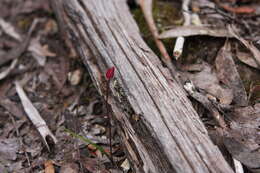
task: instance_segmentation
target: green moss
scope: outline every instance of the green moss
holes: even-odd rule
[[[180,10],[178,9],[179,5],[179,4],[175,3],[156,1],[154,1],[153,10],[153,17],[157,27],[159,31],[160,32],[164,31],[166,27],[169,27],[174,25],[178,25],[182,24],[183,20],[180,14]]]

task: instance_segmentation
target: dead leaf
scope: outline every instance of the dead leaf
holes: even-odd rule
[[[58,27],[56,21],[52,19],[49,19],[46,23],[45,25],[44,32],[48,34],[51,33],[49,34],[54,34],[58,32]]]
[[[84,166],[89,172],[94,173],[101,173],[99,172],[105,173],[109,173],[109,171],[106,171],[105,166],[104,168],[104,164],[103,166],[98,159],[86,158],[84,158]]]
[[[207,27],[201,26],[178,26],[178,27],[162,32],[159,36],[160,39],[175,38],[181,36],[183,37],[201,35],[206,35],[216,37],[234,37],[225,29],[215,29]]]
[[[64,95],[68,96],[70,94],[70,90],[66,89],[66,87],[64,86],[67,79],[67,75],[69,70],[69,63],[65,57],[57,57],[56,59],[52,59],[45,64],[44,70],[47,74],[51,76],[55,85],[59,91],[61,91]]]
[[[253,151],[248,148],[244,145],[236,140],[237,139],[231,138],[226,138],[228,137],[224,138],[224,143],[226,147],[233,157],[238,160],[242,163],[247,167],[250,169],[256,169],[260,167],[260,151]]]
[[[236,30],[234,26],[230,25],[228,27],[229,32],[236,38],[246,47],[250,50],[253,55],[255,62],[258,66],[259,68],[260,66],[260,51],[251,43],[250,43],[240,36],[238,35]]]
[[[236,57],[242,62],[250,66],[255,68],[260,69],[260,65],[259,67],[257,64],[250,53],[248,53],[237,51],[236,53]]]
[[[3,31],[8,35],[9,35],[17,40],[21,41],[22,38],[21,37],[15,30],[15,28],[9,23],[4,20],[5,19],[0,18],[0,25]]]
[[[251,7],[247,6],[236,7],[232,7],[227,5],[221,4],[220,6],[227,11],[234,13],[241,14],[251,14],[255,12],[255,9]]]
[[[45,169],[45,173],[55,173],[55,170],[53,164],[51,160],[49,160],[44,163]]]
[[[82,78],[83,73],[81,69],[77,69],[73,71],[68,73],[68,79],[71,85],[75,86],[79,84]]]
[[[252,106],[237,108],[232,111],[229,115],[229,118],[232,120],[230,124],[230,129],[228,132],[227,137],[224,138],[224,143],[227,148],[234,158],[235,158],[241,162],[246,166],[251,169],[260,168],[260,152],[259,148],[260,140],[259,130],[260,118],[260,104],[255,104],[257,105]]]
[[[78,173],[79,172],[79,168],[78,164],[74,163],[67,163],[63,165],[62,166],[60,172],[61,173]]]
[[[9,138],[7,139],[0,139],[0,158],[10,160],[16,160],[18,151],[19,149],[19,142],[17,138]]]
[[[253,97],[256,101],[257,103],[257,99],[259,102],[260,96],[259,98],[260,89],[260,85],[252,85],[252,87],[250,87],[249,96],[248,95],[249,99],[249,100]],[[255,97],[257,98],[254,98]]]
[[[43,66],[45,65],[46,57],[55,57],[56,55],[56,54],[52,52],[48,49],[48,45],[44,45],[43,47],[39,41],[39,38],[35,38],[33,39],[32,39],[29,47],[28,50],[32,52],[33,57],[36,59],[39,64],[39,65]]]
[[[207,91],[207,93],[208,93],[219,99],[221,104],[227,104],[227,105],[231,103],[233,99],[233,94],[231,90],[227,88],[225,88],[221,86],[217,77],[216,73],[214,73],[209,64],[208,64],[204,62],[200,65],[203,69],[202,71],[194,73],[187,73],[188,78],[193,82],[195,86],[199,88]]]
[[[24,114],[23,110],[15,103],[11,101],[7,98],[3,97],[0,97],[0,105],[3,107],[9,112],[17,118],[21,119],[22,117],[23,119]]]
[[[231,43],[227,42],[226,43],[219,51],[215,61],[216,68],[218,79],[230,88],[231,88],[234,95],[234,100],[233,98],[234,103],[240,106],[244,106],[248,104],[247,95],[243,84],[238,72],[236,68],[236,65],[233,60],[231,51],[230,44]]]

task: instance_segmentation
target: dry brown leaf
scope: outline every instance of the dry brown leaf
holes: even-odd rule
[[[229,114],[229,118],[232,120],[230,124],[230,131],[224,139],[224,143],[231,155],[235,158],[241,162],[246,166],[251,169],[260,168],[260,152],[259,148],[260,138],[259,132],[260,116],[260,104],[255,104],[257,105],[233,109],[234,110]]]
[[[255,12],[255,9],[247,6],[236,7],[232,7],[227,5],[221,4],[221,7],[227,11],[234,13],[241,14],[251,14]]]
[[[232,102],[233,98],[233,94],[231,90],[227,88],[223,88],[220,84],[218,79],[216,73],[214,73],[209,64],[205,63],[200,64],[203,69],[202,71],[198,72],[191,73],[187,73],[187,74],[189,78],[194,84],[197,87],[206,91],[210,94],[219,99],[221,104],[229,104]]]
[[[233,60],[230,46],[229,42],[226,42],[226,43],[219,51],[215,61],[216,68],[218,79],[230,88],[231,88],[234,95],[234,100],[233,98],[234,103],[241,106],[245,106],[248,104],[247,95],[243,84],[238,72],[236,68],[236,66]]]
[[[50,51],[48,47],[48,45],[41,45],[38,39],[32,39],[31,42],[29,49],[31,51],[41,56],[48,57],[55,57],[56,55],[56,54]]]
[[[250,66],[255,68],[260,69],[260,65],[259,67],[257,64],[250,53],[240,52],[239,51],[236,53],[236,57],[242,62]]]
[[[17,138],[10,138],[6,139],[0,139],[0,158],[10,160],[15,160],[17,159],[17,155],[19,148],[19,142]]]
[[[60,173],[78,173],[79,172],[79,168],[78,164],[74,163],[68,163],[64,164],[61,168]]]
[[[56,21],[52,19],[49,19],[46,23],[44,28],[44,32],[48,34],[49,33],[53,34],[57,32],[58,32],[58,27]]]
[[[89,171],[92,173],[98,173],[102,172],[107,173],[110,171],[106,171],[104,165],[102,165],[98,159],[88,158],[84,158],[84,167]]]
[[[53,164],[51,160],[49,160],[44,163],[45,169],[45,173],[55,173],[55,170]]]
[[[258,66],[259,68],[260,66],[260,52],[254,45],[243,38],[237,34],[236,28],[234,26],[230,25],[228,27],[229,32],[236,38],[246,47],[250,50],[253,55],[255,62]]]

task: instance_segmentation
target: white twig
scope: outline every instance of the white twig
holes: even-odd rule
[[[233,159],[235,169],[235,173],[244,173],[243,167],[241,163],[237,160],[234,158]]]
[[[178,37],[177,37],[175,45],[173,52],[173,56],[177,59],[180,57],[183,51],[183,49],[185,38],[181,36],[180,36]]]
[[[182,25],[187,26],[191,24],[191,17],[189,13],[189,6],[188,8],[190,1],[191,0],[183,0],[182,7],[182,11],[184,19],[184,24]],[[185,38],[183,37],[177,37],[175,45],[173,52],[174,57],[177,59],[182,55],[182,52],[184,44]]]
[[[17,64],[18,60],[19,59],[14,59],[16,60],[13,60],[10,66],[6,69],[0,73],[0,80],[4,79],[7,75],[8,77],[8,75],[14,68]]]
[[[19,41],[22,41],[22,39],[20,35],[16,32],[14,27],[9,23],[4,20],[5,19],[0,18],[0,26],[4,32],[14,38]]]
[[[43,139],[45,144],[50,152],[50,148],[46,140],[47,135],[48,136],[51,137],[54,143],[57,143],[57,139],[56,138],[49,129],[45,122],[42,118],[37,110],[33,105],[29,99],[18,81],[16,81],[15,84],[17,93],[22,103],[24,109],[27,115],[39,132]]]

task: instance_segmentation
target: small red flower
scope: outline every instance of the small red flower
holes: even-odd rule
[[[106,75],[107,80],[108,80],[112,79],[114,75],[115,67],[112,67],[107,70]]]

